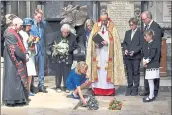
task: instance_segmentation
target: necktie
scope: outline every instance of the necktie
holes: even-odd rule
[[[37,23],[37,28],[39,33],[40,24],[38,23]]]
[[[148,30],[149,25],[146,25],[144,29],[144,30]]]

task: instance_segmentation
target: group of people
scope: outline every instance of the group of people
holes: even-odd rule
[[[13,14],[7,14],[5,18],[6,18],[6,24],[7,26],[5,30],[3,35],[4,43],[4,56],[3,54],[4,59],[3,90],[3,103],[8,106],[11,106],[20,104],[26,104],[30,101],[28,97],[30,96],[34,96],[36,91],[36,87],[34,85],[34,81],[33,76],[37,76],[37,73],[39,82],[38,87],[38,91],[41,92],[47,93],[47,91],[45,87],[44,86],[44,46],[45,30],[46,24],[44,20],[42,19],[43,15],[43,14],[42,10],[38,9],[36,9],[34,13],[34,18],[26,18],[22,20],[22,19]],[[35,66],[37,62],[38,64],[38,74],[36,71],[36,67]],[[34,42],[37,40],[37,43]]]
[[[133,18],[129,19],[130,30],[126,31],[124,40],[121,47],[121,43],[117,29],[114,23],[108,16],[107,10],[102,10],[100,14],[100,19],[94,23],[91,18],[85,21],[85,31],[83,39],[86,50],[86,59],[78,62],[75,68],[71,70],[72,65],[74,60],[73,55],[74,51],[79,47],[76,39],[76,35],[70,31],[70,25],[64,23],[61,27],[61,30],[56,37],[50,39],[48,43],[48,47],[52,55],[52,65],[56,72],[55,77],[56,91],[60,93],[63,89],[68,94],[72,90],[71,96],[75,99],[81,99],[84,104],[88,103],[84,98],[81,90],[86,86],[91,86],[93,94],[107,96],[115,94],[115,85],[125,85],[127,80],[128,86],[127,87],[126,96],[134,96],[138,95],[138,91],[140,79],[140,63],[143,58],[143,65],[145,69],[144,74],[145,72],[145,91],[139,95],[143,96],[147,96],[143,98],[143,102],[150,102],[154,100],[158,94],[159,84],[159,72],[161,53],[161,42],[162,32],[160,27],[152,18],[151,12],[145,11],[141,14],[141,18],[144,24],[144,30],[137,27],[138,22],[137,18]],[[45,50],[44,45],[46,22],[42,19],[43,13],[40,9],[36,9],[34,15],[34,19],[29,18],[21,19],[14,15],[9,15],[5,18],[10,21],[7,28],[4,33],[5,46],[4,53],[4,67],[3,100],[4,104],[12,106],[18,104],[27,104],[29,100],[28,96],[34,96],[36,92],[35,89],[33,76],[37,75],[35,64],[38,64],[38,78],[39,82],[37,91],[47,93],[47,91],[44,85],[44,62]],[[28,39],[33,37],[39,38],[39,42],[34,45],[34,47],[29,47]],[[55,47],[60,44],[64,44],[60,46],[65,48],[65,50],[57,50]],[[125,76],[125,72],[124,61],[126,65],[127,79]],[[63,76],[63,88],[61,86],[62,78]],[[122,46],[124,50],[124,58],[122,52]],[[62,52],[59,51],[66,51]]]

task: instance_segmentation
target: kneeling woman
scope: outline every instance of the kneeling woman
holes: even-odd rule
[[[23,42],[26,49],[29,55],[29,61],[26,63],[28,76],[28,90],[29,96],[34,96],[34,93],[30,92],[30,87],[32,79],[32,76],[36,76],[35,60],[35,56],[32,52],[36,51],[35,50],[35,46],[31,48],[32,47],[29,47],[28,41],[30,37],[32,37],[30,33],[31,27],[33,24],[33,20],[30,18],[25,18],[23,21],[23,31],[21,31],[19,32],[23,39]]]
[[[159,58],[160,60],[160,51],[158,51],[158,47],[154,40],[154,36],[155,36],[153,31],[151,30],[147,30],[146,32],[145,30],[144,37],[147,42],[143,46],[143,56],[144,56],[143,60],[143,64],[146,69],[145,78],[146,79],[148,80],[149,86],[149,90],[150,92],[148,97],[143,98],[143,102],[150,102],[154,100],[155,99],[154,94],[154,79],[156,79],[160,77],[159,71],[160,63]]]
[[[81,61],[82,62],[77,63],[76,68],[73,69],[69,75],[66,82],[66,85],[69,90],[73,90],[72,94],[71,94],[74,99],[81,99],[84,105],[85,103],[86,105],[86,100],[85,100],[81,91],[82,89],[91,84],[86,77],[87,68],[88,68],[87,64],[85,62]]]

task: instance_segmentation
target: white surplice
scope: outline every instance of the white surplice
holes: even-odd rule
[[[99,48],[96,49],[96,53],[99,61],[98,62],[98,66],[101,68],[97,70],[98,72],[98,82],[96,82],[92,83],[92,87],[95,88],[106,89],[110,89],[114,88],[114,84],[110,83],[107,82],[107,71],[104,69],[106,68],[109,57],[109,47],[111,45],[105,46],[99,49]],[[109,39],[108,32],[105,26],[102,26],[100,31],[98,32],[102,38],[108,42],[109,45]],[[104,34],[102,34],[102,31],[104,27]]]

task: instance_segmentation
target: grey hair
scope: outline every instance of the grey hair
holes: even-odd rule
[[[107,9],[102,9],[100,13],[100,17],[102,15],[107,15],[108,17],[108,14],[106,10]]]
[[[142,12],[146,14],[148,18],[152,19],[152,13],[149,11],[143,11],[145,12]]]
[[[23,24],[23,20],[21,18],[17,17],[18,18],[14,18],[12,22],[13,25],[20,24],[24,25]]]
[[[86,31],[87,27],[88,24],[92,24],[92,27],[94,25],[94,21],[91,19],[87,19],[85,22],[84,28]]]
[[[69,32],[71,29],[69,24],[63,24],[61,28],[61,32],[65,29],[67,29]]]

